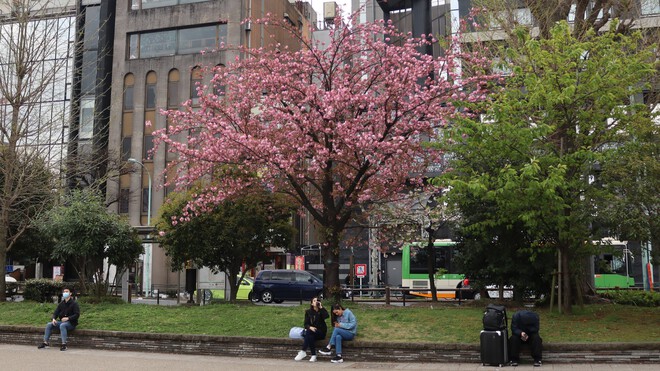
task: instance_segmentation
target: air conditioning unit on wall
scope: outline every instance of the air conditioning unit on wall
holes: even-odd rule
[[[337,5],[334,1],[332,2],[324,2],[323,11],[323,19],[327,21],[329,20],[333,20],[335,18],[336,14],[336,9]]]

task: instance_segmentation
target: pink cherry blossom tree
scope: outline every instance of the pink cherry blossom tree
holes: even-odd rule
[[[331,295],[339,294],[339,251],[343,233],[360,205],[386,200],[423,175],[430,165],[441,159],[440,151],[428,144],[451,119],[461,114],[454,104],[457,100],[483,100],[487,93],[485,88],[493,77],[484,72],[489,61],[475,54],[462,52],[448,41],[442,59],[417,52],[427,40],[399,33],[393,26],[382,22],[370,24],[344,24],[339,14],[330,33],[330,42],[326,45],[309,40],[292,31],[304,47],[298,51],[291,51],[284,47],[269,49],[241,49],[238,57],[232,63],[222,67],[208,67],[205,72],[213,74],[210,86],[199,86],[201,95],[199,107],[166,112],[171,125],[155,135],[157,146],[167,144],[168,151],[175,153],[177,160],[169,164],[177,169],[176,185],[183,188],[201,182],[206,185],[190,208],[196,212],[204,212],[211,205],[233,196],[256,181],[274,191],[288,195],[311,215],[322,232],[326,288]],[[456,71],[464,71],[471,66],[469,76],[458,76]],[[272,26],[287,26],[276,22],[262,20]]]

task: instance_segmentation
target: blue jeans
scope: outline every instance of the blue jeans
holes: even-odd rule
[[[355,335],[351,332],[345,329],[341,328],[334,328],[329,342],[330,346],[335,346],[335,351],[337,355],[342,355],[342,340],[348,341],[353,339]]]
[[[52,332],[54,328],[59,328],[61,336],[62,344],[66,344],[67,342],[68,331],[74,330],[76,328],[69,322],[65,322],[57,321],[57,324],[55,325],[51,322],[48,323],[45,330],[44,342],[48,342]]]

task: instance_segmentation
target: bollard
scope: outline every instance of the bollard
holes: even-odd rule
[[[391,287],[387,286],[385,288],[385,303],[386,305],[390,305],[390,288]]]

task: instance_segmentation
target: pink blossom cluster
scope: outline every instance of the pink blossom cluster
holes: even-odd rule
[[[419,53],[418,48],[429,41],[403,34],[384,22],[344,25],[338,17],[327,45],[300,38],[303,48],[298,51],[265,48],[240,50],[242,57],[223,67],[208,67],[206,71],[213,74],[209,86],[201,86],[200,106],[166,112],[171,126],[155,133],[157,146],[167,144],[168,151],[176,153],[177,187],[188,187],[203,180],[207,187],[199,195],[193,209],[202,210],[235,194],[256,181],[275,191],[288,194],[322,223],[332,223],[346,216],[357,204],[387,199],[401,190],[414,174],[423,174],[428,165],[439,161],[442,152],[427,143],[438,138],[437,132],[460,113],[456,101],[476,102],[485,99],[489,82],[496,77],[487,74],[489,59],[453,46],[446,48],[444,56],[439,58]],[[470,76],[457,76],[463,63],[472,64]],[[269,26],[278,23],[269,19]]]

